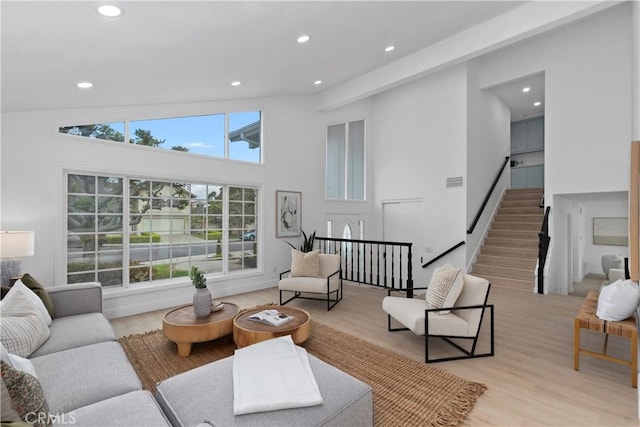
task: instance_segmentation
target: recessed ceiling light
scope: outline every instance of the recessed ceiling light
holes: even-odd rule
[[[117,17],[121,15],[122,13],[122,9],[117,6],[113,5],[104,5],[99,7],[98,8],[97,10],[100,15],[107,17]]]
[[[532,105],[536,106],[540,106],[541,104],[541,102],[534,102],[534,104]]]
[[[391,45],[392,46],[387,46],[384,50],[385,52],[389,52],[394,50],[395,48],[395,46]]]
[[[233,86],[237,86],[241,85],[241,82],[239,81],[234,81],[230,84]]]
[[[322,80],[316,80],[314,83],[314,85],[318,85],[322,84]]]
[[[310,36],[308,35],[302,35],[297,38],[297,42],[300,43],[305,43],[309,41],[310,40]]]
[[[524,87],[522,90],[522,92],[526,92],[525,93],[530,91],[530,87]]]
[[[93,83],[89,82],[79,82],[78,84],[77,82],[77,87],[83,89],[87,89],[93,87]]]

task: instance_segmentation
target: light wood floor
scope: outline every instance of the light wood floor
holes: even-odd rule
[[[573,320],[583,300],[578,296],[541,295],[493,286],[489,302],[495,304],[495,323],[496,353],[494,357],[438,363],[431,366],[446,370],[466,379],[486,384],[489,388],[480,399],[464,425],[472,426],[640,426],[637,414],[637,390],[630,386],[630,368],[585,356],[581,357],[580,371],[573,370]],[[387,315],[381,310],[381,302],[387,291],[351,284],[345,286],[345,297],[331,312],[326,312],[325,305],[316,301],[298,300],[289,303],[307,309],[315,321],[326,324],[415,359],[424,361],[424,339],[409,332],[387,332]],[[161,328],[163,315],[167,310],[111,320],[116,333],[120,336]],[[242,308],[279,301],[276,288],[223,298],[223,300],[236,303]],[[628,341],[612,336],[609,341],[610,353],[625,357],[629,355]],[[602,343],[602,335],[583,331],[583,343],[599,350]],[[430,345],[440,351],[448,351],[449,346],[435,339]]]

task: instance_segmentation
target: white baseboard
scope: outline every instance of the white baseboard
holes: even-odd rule
[[[104,294],[103,311],[105,316],[110,319],[134,315],[173,307],[191,303],[193,296],[193,287],[190,283],[180,287],[152,288],[145,292],[124,290],[112,295]],[[220,298],[277,286],[277,280],[268,280],[263,282],[243,283],[217,283],[210,288],[213,298]]]

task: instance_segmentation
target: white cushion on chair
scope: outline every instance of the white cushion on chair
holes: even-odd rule
[[[408,328],[417,335],[425,335],[424,323],[427,306],[426,302],[419,298],[411,298],[387,296],[383,300],[382,307],[385,312]],[[475,330],[469,335],[469,325],[464,319],[452,313],[444,315],[439,315],[433,312],[429,314],[429,335],[444,335],[471,336],[475,335]]]
[[[279,281],[279,289],[286,291],[308,292],[313,293],[327,293],[327,278],[309,277],[291,277],[289,278],[284,278]],[[331,280],[329,285],[330,291],[334,291],[338,288],[339,284],[338,280]]]

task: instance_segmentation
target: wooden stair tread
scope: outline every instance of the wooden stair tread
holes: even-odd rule
[[[534,288],[536,263],[538,255],[539,233],[544,217],[544,209],[539,206],[540,201],[543,196],[543,189],[508,189],[505,193],[503,199],[494,216],[493,221],[475,262],[472,267],[472,274],[485,278],[496,286],[524,290],[531,293]]]

